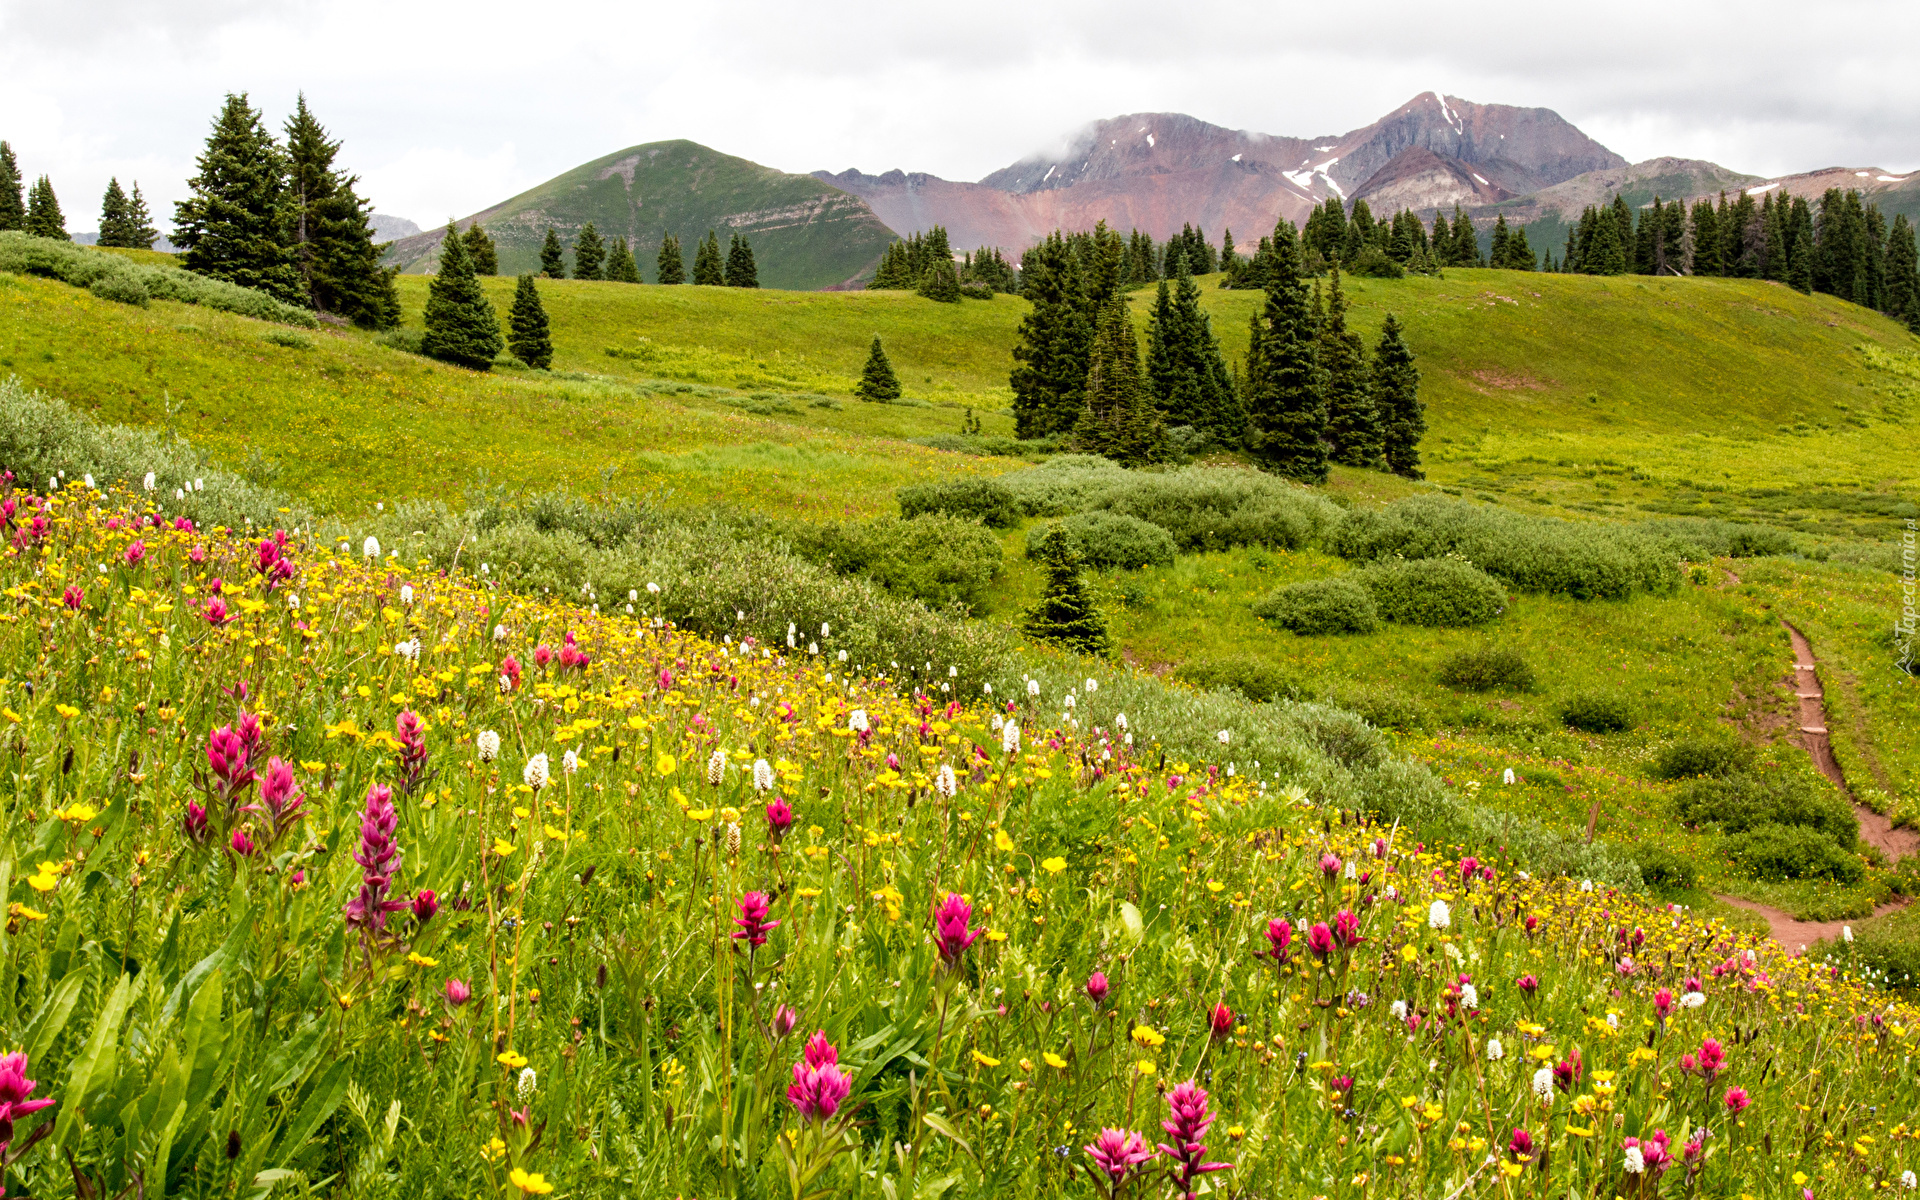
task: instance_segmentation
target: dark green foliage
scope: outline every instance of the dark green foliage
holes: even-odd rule
[[[398,326],[400,313],[394,279],[398,269],[383,267],[370,219],[373,206],[355,193],[357,178],[333,166],[341,142],[331,139],[308,108],[302,95],[286,127],[287,188],[292,211],[293,251],[306,303],[317,310],[343,317],[364,328],[387,329]]]
[[[1419,443],[1426,430],[1425,405],[1419,396],[1419,376],[1412,353],[1403,340],[1400,326],[1394,314],[1388,313],[1383,324],[1380,342],[1375,351],[1373,363],[1372,393],[1379,421],[1382,453],[1386,470],[1412,480],[1425,477],[1420,467]]]
[[[1797,826],[1768,824],[1727,836],[1723,841],[1724,852],[1733,863],[1759,880],[1776,882],[1803,879],[1825,879],[1848,885],[1857,883],[1864,877],[1865,869],[1860,859],[1829,839]]]
[[[1171,454],[1163,423],[1148,394],[1139,356],[1138,343],[1123,294],[1116,293],[1102,308],[1084,392],[1082,413],[1073,430],[1074,448],[1081,453],[1101,455],[1128,467],[1166,461]]]
[[[921,277],[917,291],[920,296],[937,302],[958,303],[963,299],[959,278],[951,258],[944,260],[934,260]]]
[[[101,216],[96,244],[105,247],[122,247],[139,245],[132,238],[133,234],[129,226],[129,199],[114,176],[110,181],[102,201]],[[150,248],[151,238],[145,245]]]
[[[183,248],[182,267],[263,292],[290,303],[305,303],[307,298],[293,248],[294,203],[287,186],[285,157],[256,110],[250,108],[245,94],[228,95],[197,164],[197,174],[187,182],[192,195],[177,204],[171,241]]]
[[[25,231],[26,207],[24,197],[24,179],[20,173],[16,156],[9,143],[0,140],[0,231]]]
[[[1383,619],[1397,623],[1431,627],[1468,627],[1489,622],[1505,612],[1507,591],[1496,579],[1457,557],[1412,560],[1392,560],[1371,564],[1352,573],[1353,580],[1371,594]]]
[[[626,237],[621,236],[612,239],[604,273],[607,281],[638,284],[642,282],[637,265]]]
[[[958,603],[977,607],[985,598],[987,588],[1002,569],[1002,552],[998,538],[979,522],[938,514],[923,514],[910,519],[884,518],[863,522],[827,523],[795,522],[788,531],[788,541],[799,557],[827,566],[838,573],[870,579],[895,596],[916,598],[936,608]]]
[[[438,272],[432,279],[424,315],[425,331],[421,350],[427,356],[479,370],[488,370],[503,346],[498,320],[475,275],[463,241],[451,222],[444,237]]]
[[[685,283],[686,275],[680,240],[675,234],[665,234],[656,260],[657,282],[664,285],[679,285]]]
[[[1706,518],[1675,518],[1642,523],[1640,528],[1653,536],[1666,539],[1678,555],[1692,562],[1704,562],[1716,557],[1747,558],[1796,554],[1800,547],[1792,533],[1768,526]]]
[[[1497,218],[1488,266],[1498,269],[1529,271],[1535,270],[1535,258],[1524,227],[1510,232],[1505,229],[1504,213]]]
[[[726,264],[719,245],[716,232],[710,230],[705,240],[699,243],[695,256],[692,281],[695,285],[726,286],[725,268]]]
[[[548,279],[565,279],[566,273],[563,246],[555,230],[549,227],[544,238],[540,254],[541,274]]]
[[[1365,588],[1344,576],[1296,582],[1277,587],[1254,603],[1254,614],[1300,636],[1374,632],[1381,621],[1374,599]]]
[[[470,225],[464,236],[465,244],[470,258],[473,262],[476,276],[490,277],[498,274],[498,261],[496,244],[478,221]]]
[[[71,240],[65,226],[65,219],[48,176],[42,175],[33,185],[28,195],[24,229],[29,235],[59,240]]]
[[[1023,255],[1022,294],[1032,306],[1018,328],[1010,380],[1017,437],[1025,439],[1070,432],[1083,411],[1094,333],[1094,306],[1089,300],[1077,256],[1069,252],[1065,239],[1057,231]]]
[[[1172,289],[1162,280],[1149,321],[1146,369],[1154,402],[1168,426],[1188,426],[1229,447],[1238,445],[1245,435],[1245,421],[1226,362],[1207,316],[1200,306],[1200,294],[1187,267],[1184,251],[1177,251],[1167,269],[1174,280]]]
[[[875,334],[871,345],[869,357],[863,369],[861,380],[855,385],[854,394],[863,400],[884,403],[899,399],[902,394],[902,388],[882,345],[881,339]]]
[[[1406,269],[1377,247],[1368,245],[1358,250],[1350,273],[1364,277],[1396,279],[1406,276]]]
[[[103,299],[145,308],[151,298],[145,287],[134,277],[118,274],[103,277],[91,284],[88,290],[94,295]]]
[[[1016,293],[1018,282],[1016,272],[997,247],[982,247],[967,255],[960,276],[963,283],[983,285],[992,292],[1004,294]]]
[[[1653,778],[1669,780],[1726,775],[1746,770],[1753,760],[1754,754],[1751,747],[1730,736],[1685,738],[1671,743],[1657,756],[1651,770]]]
[[[1175,678],[1204,690],[1231,690],[1257,704],[1276,701],[1305,701],[1317,698],[1318,688],[1314,681],[1299,674],[1294,668],[1251,654],[1242,654],[1190,660],[1176,668]]]
[[[1035,527],[1027,536],[1027,556],[1036,559],[1044,557],[1043,544],[1050,537],[1063,536],[1069,539],[1085,566],[1094,570],[1133,570],[1152,565],[1169,566],[1175,561],[1175,541],[1167,530],[1137,517],[1105,511],[1094,511],[1069,516],[1054,524]]]
[[[142,297],[196,304],[261,320],[311,328],[319,324],[310,312],[258,292],[176,268],[139,264],[124,256],[105,254],[64,241],[32,237],[21,232],[0,233],[0,271],[53,278],[119,302],[139,304]]]
[[[901,489],[897,497],[903,519],[911,519],[924,514],[935,513],[978,522],[993,528],[1011,528],[1019,522],[1019,515],[1014,496],[1001,482],[989,479],[971,479],[913,486]]]
[[[1887,244],[1885,259],[1886,293],[1884,311],[1897,320],[1903,321],[1913,332],[1920,333],[1920,258],[1917,254],[1915,230],[1903,212],[1894,218]]]
[[[1457,652],[1443,661],[1438,672],[1439,682],[1446,686],[1469,692],[1504,691],[1528,691],[1535,683],[1534,672],[1523,656],[1516,651],[1488,646]]]
[[[1264,308],[1252,318],[1253,334],[1244,372],[1248,451],[1258,465],[1308,483],[1323,483],[1329,474],[1324,439],[1327,417],[1323,372],[1318,364],[1306,285],[1300,277],[1299,246],[1293,224],[1283,220],[1275,227]]]
[[[514,357],[531,369],[548,369],[553,356],[548,319],[532,275],[528,274],[518,277],[514,299],[510,310],[508,346]]]
[[[752,249],[746,236],[733,234],[725,265],[724,280],[726,286],[738,288],[758,288],[757,269]]]
[[[1565,594],[1583,599],[1624,597],[1642,591],[1660,593],[1677,588],[1681,578],[1670,546],[1663,540],[1632,528],[1531,516],[1445,497],[1415,496],[1372,510],[1350,512],[1328,540],[1328,549],[1350,561],[1367,562],[1389,558],[1436,558],[1456,553],[1519,591]]]
[[[1091,588],[1080,571],[1080,561],[1068,538],[1057,537],[1050,540],[1043,562],[1047,580],[1045,593],[1025,614],[1022,630],[1036,641],[1051,643],[1081,654],[1105,658],[1111,653],[1111,645],[1105,619],[1094,602]]]
[[[573,279],[595,281],[604,279],[603,265],[605,257],[605,245],[593,222],[587,221],[576,236],[574,247],[574,262],[572,274]]]
[[[1655,895],[1670,898],[1692,890],[1698,885],[1698,871],[1694,863],[1667,849],[1656,846],[1643,846],[1635,853],[1642,879]]]
[[[1849,802],[1826,781],[1792,769],[1771,769],[1700,777],[1684,782],[1674,799],[1676,817],[1689,826],[1709,826],[1731,835],[1766,825],[1794,826],[1814,830],[1842,846],[1852,846],[1857,836],[1857,820]]]
[[[1180,552],[1206,552],[1250,544],[1290,550],[1321,542],[1340,517],[1340,509],[1319,494],[1264,474],[1245,470],[1197,467],[1161,472],[1126,471],[1105,459],[1065,454],[1042,466],[1004,477],[1026,515],[1052,516],[1103,510],[1134,516],[1168,530]]]
[[[1606,693],[1582,692],[1571,697],[1561,706],[1560,719],[1566,727],[1584,732],[1599,734],[1625,731],[1633,727],[1633,710],[1626,698]]]
[[[1347,303],[1342,292],[1338,264],[1331,269],[1326,316],[1319,324],[1317,355],[1323,371],[1327,414],[1326,435],[1332,459],[1349,466],[1372,467],[1379,465],[1382,452],[1382,432],[1372,387],[1372,377],[1362,337],[1346,328]]]
[[[1164,245],[1163,256],[1166,274],[1171,276],[1173,259],[1177,255],[1184,257],[1191,273],[1201,275],[1213,273],[1218,268],[1213,247],[1207,242],[1203,230],[1186,223],[1181,233],[1175,235]]]

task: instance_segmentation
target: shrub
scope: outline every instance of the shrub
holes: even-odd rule
[[[1698,871],[1693,863],[1670,851],[1656,846],[1641,847],[1635,856],[1643,882],[1657,894],[1666,897],[1692,890],[1698,885]]]
[[[1166,473],[1131,472],[1124,485],[1108,492],[1093,506],[1142,519],[1166,529],[1182,552],[1213,551],[1247,544],[1291,550],[1320,542],[1339,519],[1341,509],[1321,495],[1275,477],[1241,469],[1194,467]]]
[[[178,301],[283,324],[316,327],[319,321],[308,311],[280,302],[262,292],[176,268],[144,265],[129,258],[62,241],[10,231],[0,233],[0,271],[37,275],[57,279],[117,302],[140,304],[131,298],[135,288],[151,299]]]
[[[1301,636],[1347,633],[1371,633],[1379,627],[1379,615],[1375,603],[1365,589],[1345,577],[1302,581],[1277,587],[1253,605],[1254,614]]]
[[[111,301],[141,307],[147,307],[151,297],[146,287],[138,278],[125,274],[112,274],[97,279],[87,288],[94,296]]]
[[[842,574],[859,576],[878,583],[893,595],[914,598],[936,607],[958,602],[976,607],[984,598],[986,588],[1000,572],[1003,554],[998,539],[980,523],[939,514],[926,514],[907,520],[887,518],[855,523],[795,524],[788,535],[793,548],[802,557]]]
[[[1086,567],[1096,570],[1132,570],[1151,565],[1171,565],[1175,558],[1174,541],[1165,529],[1137,518],[1108,512],[1092,512],[1068,516],[1055,524],[1038,528],[1029,533],[1027,544],[1028,558],[1039,558],[1038,546],[1049,536],[1064,536],[1074,545]]]
[[[1488,622],[1503,613],[1507,599],[1506,588],[1489,575],[1457,557],[1407,561],[1399,560],[1375,563],[1353,573],[1353,579],[1371,594],[1383,619],[1398,623],[1430,627],[1466,627]]]
[[[1282,664],[1254,655],[1244,654],[1197,660],[1182,665],[1175,671],[1175,677],[1202,689],[1235,691],[1256,704],[1284,700],[1299,701],[1313,698],[1319,690],[1313,683]]]
[[[1697,562],[1717,557],[1744,558],[1795,554],[1798,548],[1791,533],[1769,526],[1704,518],[1677,518],[1643,523],[1639,527],[1651,536],[1666,540],[1678,556]]]
[[[1724,847],[1729,859],[1756,879],[1775,882],[1803,879],[1826,879],[1843,884],[1856,884],[1864,877],[1864,867],[1860,860],[1825,837],[1798,826],[1767,824],[1724,838]]]
[[[1118,464],[1098,455],[1065,454],[1055,456],[1039,466],[1004,476],[1002,481],[1015,496],[1021,512],[1029,516],[1062,516],[1094,508],[1108,495],[1127,486],[1133,474]]]
[[[1656,758],[1652,768],[1654,778],[1672,780],[1700,776],[1721,775],[1744,769],[1753,759],[1752,748],[1734,738],[1726,736],[1682,738],[1666,746]]]
[[[1563,724],[1569,728],[1590,733],[1607,733],[1624,731],[1633,727],[1632,707],[1622,698],[1614,695],[1582,692],[1573,696],[1562,705],[1560,716]]]
[[[1350,274],[1367,277],[1393,279],[1403,278],[1407,272],[1403,266],[1376,246],[1367,245],[1356,257],[1350,269]]]
[[[1527,691],[1533,686],[1535,679],[1532,668],[1517,651],[1490,647],[1455,652],[1441,664],[1438,677],[1442,684],[1462,690],[1476,692],[1496,690]]]
[[[1744,773],[1696,778],[1684,784],[1674,798],[1676,815],[1686,824],[1713,826],[1730,835],[1767,825],[1795,826],[1816,830],[1839,845],[1850,846],[1858,839],[1857,819],[1849,802],[1825,782],[1792,770],[1770,770],[1764,773]]]
[[[898,498],[902,518],[910,519],[925,514],[938,514],[978,521],[993,528],[1009,528],[1017,524],[1019,517],[1012,492],[997,480],[972,479],[908,487],[899,491]]]
[[[1371,686],[1356,686],[1335,691],[1331,699],[1334,703],[1362,717],[1376,728],[1412,732],[1427,728],[1432,718],[1426,707],[1415,698],[1395,689]]]
[[[1327,539],[1328,549],[1349,561],[1366,563],[1393,558],[1422,559],[1457,554],[1519,590],[1587,598],[1619,598],[1642,591],[1663,592],[1679,586],[1680,575],[1671,544],[1632,528],[1530,516],[1445,497],[1415,496],[1377,510],[1349,512]]]

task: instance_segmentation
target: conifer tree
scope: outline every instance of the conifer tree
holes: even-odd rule
[[[0,231],[14,231],[23,230],[25,226],[26,209],[24,197],[24,180],[20,173],[15,153],[7,142],[0,140]]]
[[[564,248],[554,228],[550,226],[546,232],[540,252],[541,274],[546,278],[558,280],[566,277],[564,254]]]
[[[1383,455],[1387,470],[1410,479],[1422,479],[1418,445],[1426,429],[1425,406],[1418,396],[1419,375],[1410,350],[1405,345],[1397,319],[1390,312],[1383,323],[1381,339],[1374,353],[1372,387],[1379,415]]]
[[[1316,355],[1307,288],[1300,275],[1300,249],[1294,225],[1282,219],[1273,236],[1273,263],[1261,312],[1254,319],[1259,338],[1250,347],[1245,373],[1245,404],[1249,453],[1259,465],[1309,483],[1323,483],[1328,475],[1325,433],[1327,416],[1323,377]]]
[[[715,232],[710,230],[708,235],[697,247],[693,269],[693,283],[697,285],[724,286],[726,282],[724,261]]]
[[[752,249],[746,236],[735,234],[732,239],[725,267],[725,282],[727,286],[739,288],[758,288],[757,269]],[[951,272],[951,256],[946,262]]]
[[[874,276],[868,286],[869,290],[908,290],[914,287],[908,245],[905,240],[896,239],[888,245],[883,254]]]
[[[301,95],[285,129],[288,196],[292,214],[293,252],[306,305],[342,317],[366,328],[391,328],[399,323],[399,306],[395,282],[398,268],[384,267],[371,220],[372,205],[356,193],[357,178],[333,166],[341,142],[328,137]]]
[[[1699,276],[1717,276],[1721,274],[1720,236],[1715,211],[1711,201],[1703,198],[1693,204],[1690,228],[1693,240],[1692,274]]]
[[[957,274],[950,258],[944,259],[935,258],[922,278],[917,292],[920,296],[939,302],[959,303],[963,299]]]
[[[1239,275],[1244,264],[1236,248],[1230,227],[1223,230],[1223,239],[1220,254],[1220,267],[1225,276],[1222,282],[1221,287],[1231,288],[1239,286]]]
[[[135,248],[150,249],[159,237],[159,232],[152,222],[152,215],[136,180],[127,204],[126,223],[130,245]]]
[[[421,351],[431,357],[479,370],[486,371],[504,346],[496,313],[480,285],[459,232],[450,221],[443,242],[438,271],[431,280],[425,312],[425,333]]]
[[[1525,226],[1511,232],[1508,243],[1508,269],[1532,272],[1535,268],[1535,262]]]
[[[657,282],[664,285],[680,285],[685,283],[686,275],[680,240],[674,234],[664,234],[656,262]]]
[[[1370,467],[1377,465],[1382,454],[1382,436],[1372,388],[1371,374],[1363,341],[1358,334],[1348,330],[1345,317],[1349,305],[1343,294],[1337,264],[1331,273],[1326,312],[1317,337],[1319,362],[1324,372],[1326,407],[1326,434],[1332,459],[1349,466]]]
[[[185,250],[180,264],[188,270],[262,291],[291,304],[308,300],[293,248],[294,205],[287,186],[286,157],[245,94],[228,94],[197,164],[197,174],[188,181],[190,197],[177,203],[172,241]]]
[[[71,240],[65,226],[65,220],[49,178],[43,174],[29,190],[24,231],[32,235],[60,240]]]
[[[902,394],[902,388],[895,372],[884,350],[880,337],[876,334],[871,343],[869,357],[863,369],[862,376],[854,390],[855,395],[862,400],[880,403],[887,403],[899,399]]]
[[[1447,261],[1449,265],[1453,265],[1471,268],[1481,266],[1481,261],[1476,231],[1471,218],[1464,215],[1456,203],[1451,251]]]
[[[1348,221],[1346,235],[1342,248],[1342,260],[1350,264],[1356,261],[1361,250],[1372,243],[1374,221],[1368,204],[1363,198],[1354,201]]]
[[[605,278],[610,281],[636,284],[641,282],[640,274],[626,236],[617,236],[612,239],[605,270]]]
[[[1073,444],[1079,452],[1103,455],[1127,467],[1165,461],[1169,453],[1163,422],[1149,398],[1139,356],[1138,344],[1124,295],[1116,294],[1102,306],[1090,359],[1082,411],[1073,428]]]
[[[1913,332],[1920,333],[1920,256],[1916,252],[1915,230],[1903,212],[1895,216],[1887,241],[1886,256],[1886,311],[1896,319],[1904,322]]]
[[[545,370],[550,366],[553,355],[548,319],[531,273],[518,276],[514,299],[510,308],[508,346],[513,356],[529,368]]]
[[[117,177],[112,177],[102,200],[101,216],[96,244],[103,247],[119,247],[131,245],[127,228],[129,200],[117,181]]]
[[[1489,256],[1489,266],[1498,269],[1503,269],[1507,266],[1508,256],[1508,239],[1509,235],[1503,212],[1497,216],[1495,227],[1491,236]]]
[[[602,269],[606,251],[604,242],[598,233],[594,222],[588,220],[576,235],[574,247],[574,262],[572,277],[577,280],[599,281],[605,277]]]
[[[463,236],[469,255],[473,262],[476,276],[489,277],[499,274],[497,248],[494,241],[479,222],[474,221]]]
[[[1064,532],[1054,529],[1040,541],[1040,559],[1048,580],[1043,597],[1026,612],[1023,627],[1029,637],[1087,655],[1106,658],[1111,652],[1111,643],[1104,617],[1097,608],[1089,585],[1081,574],[1079,551]]]
[[[1022,294],[1031,304],[1019,326],[1010,381],[1017,438],[1031,439],[1069,431],[1082,411],[1094,331],[1093,316],[1077,257],[1070,252],[1062,235],[1057,231],[1023,255]]]

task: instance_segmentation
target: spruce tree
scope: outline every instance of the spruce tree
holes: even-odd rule
[[[459,232],[450,221],[444,237],[437,274],[430,280],[422,352],[429,356],[478,370],[487,370],[504,346],[497,316],[480,285]]]
[[[1177,326],[1172,300],[1172,290],[1163,278],[1157,286],[1154,303],[1149,312],[1147,327],[1148,346],[1145,367],[1151,392],[1168,424],[1175,427],[1197,425],[1198,395],[1180,370],[1179,359],[1183,349],[1184,331]],[[1169,269],[1185,275],[1185,254],[1177,253]]]
[[[245,93],[228,94],[197,163],[197,174],[189,180],[190,198],[177,203],[172,241],[185,250],[180,263],[185,269],[265,292],[288,303],[306,303],[307,296],[294,250],[293,226],[294,204],[288,188],[286,158],[257,111],[250,107]]]
[[[752,249],[746,237],[736,234],[732,238],[725,268],[725,282],[727,286],[739,288],[758,288],[757,269]],[[949,273],[953,272],[950,254],[945,262]],[[957,299],[957,279],[955,289]]]
[[[882,345],[881,338],[876,334],[871,343],[869,357],[863,369],[862,377],[853,390],[856,396],[865,401],[885,403],[899,399],[902,394],[902,388]]]
[[[1412,479],[1422,478],[1418,445],[1426,429],[1425,406],[1419,397],[1419,374],[1412,354],[1404,342],[1398,320],[1389,312],[1383,324],[1381,338],[1373,356],[1372,387],[1379,416],[1383,456],[1388,471]]]
[[[127,227],[129,200],[117,181],[117,177],[112,177],[103,198],[100,221],[96,244],[103,247],[122,247],[132,245]]]
[[[1491,236],[1489,255],[1489,266],[1498,269],[1506,268],[1508,260],[1508,231],[1503,212],[1497,216],[1495,227]]]
[[[1337,264],[1331,273],[1326,314],[1318,334],[1318,353],[1325,380],[1326,414],[1326,435],[1333,460],[1349,466],[1372,467],[1378,464],[1382,451],[1382,437],[1372,389],[1372,381],[1364,345],[1359,335],[1348,330],[1345,318],[1348,306],[1343,294]]]
[[[498,260],[496,243],[476,220],[465,233],[464,238],[468,253],[473,262],[476,275],[489,278],[498,274]]]
[[[1324,439],[1327,415],[1322,373],[1317,361],[1307,287],[1300,275],[1300,247],[1294,226],[1283,219],[1274,230],[1272,267],[1261,312],[1254,317],[1259,335],[1248,354],[1244,402],[1249,453],[1259,465],[1308,483],[1323,483],[1329,474]]]
[[[399,304],[394,280],[398,268],[384,267],[371,220],[372,205],[356,194],[357,178],[333,166],[341,142],[330,138],[309,109],[302,94],[286,126],[287,189],[292,211],[293,249],[305,303],[320,311],[335,314],[365,328],[391,328],[399,323]]]
[[[1124,294],[1115,294],[1101,308],[1084,392],[1083,409],[1073,428],[1073,445],[1081,453],[1100,454],[1129,467],[1164,461],[1169,456],[1164,426],[1149,396],[1140,361],[1137,340]]]
[[[546,232],[540,254],[541,274],[547,278],[557,280],[566,278],[564,249],[555,229],[550,226]]]
[[[1464,215],[1456,203],[1453,231],[1453,241],[1447,264],[1471,268],[1481,266],[1481,260],[1476,232],[1471,218]]]
[[[887,246],[876,269],[875,275],[868,286],[869,290],[909,290],[914,288],[908,242],[897,239]]]
[[[695,255],[692,282],[697,285],[726,286],[725,265],[719,246],[716,233],[710,229],[706,239],[699,243]]]
[[[49,178],[43,174],[35,183],[29,193],[24,231],[31,235],[60,240],[72,240],[65,227],[64,218]]]
[[[1895,216],[1887,241],[1885,260],[1885,309],[1893,317],[1906,323],[1910,329],[1920,334],[1920,255],[1916,254],[1915,230],[1904,213]]]
[[[1237,251],[1230,227],[1223,230],[1223,239],[1220,254],[1220,265],[1225,277],[1220,285],[1225,288],[1237,287],[1243,261]]]
[[[1087,655],[1106,658],[1112,651],[1106,623],[1093,598],[1092,590],[1080,572],[1081,561],[1078,550],[1065,533],[1056,528],[1041,538],[1039,556],[1047,577],[1046,589],[1040,600],[1026,611],[1023,629],[1029,637]]]
[[[514,299],[510,308],[508,347],[513,356],[528,367],[535,369],[548,369],[553,357],[549,323],[532,274],[518,276]]]
[[[1070,431],[1083,409],[1094,327],[1093,316],[1077,257],[1069,251],[1064,238],[1057,230],[1023,255],[1021,294],[1031,303],[1017,330],[1010,381],[1017,438],[1032,439]]]
[[[944,259],[934,258],[916,290],[920,296],[939,302],[959,303],[963,299],[958,278],[950,258]]]
[[[151,249],[160,232],[154,226],[149,208],[136,181],[127,203],[125,222],[129,246],[142,249]]]
[[[24,196],[24,180],[20,173],[15,153],[7,142],[0,140],[0,231],[13,231],[24,230],[26,210]]]
[[[1804,294],[1811,294],[1813,290],[1813,247],[1810,238],[1804,238],[1795,243],[1790,253],[1787,280],[1789,286]]]
[[[637,284],[641,282],[640,275],[626,236],[618,236],[612,239],[605,269],[605,277],[608,281]]]
[[[604,243],[592,221],[587,221],[576,236],[574,248],[574,264],[572,277],[577,280],[597,281],[604,278],[602,267],[606,253]]]
[[[664,234],[656,262],[657,282],[664,285],[680,285],[685,283],[686,275],[681,245],[677,236],[672,234]]]

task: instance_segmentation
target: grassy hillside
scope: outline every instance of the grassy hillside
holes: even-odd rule
[[[647,279],[653,279],[655,258],[665,233],[679,235],[690,272],[695,242],[716,229],[724,251],[732,233],[747,235],[754,247],[760,283],[766,287],[804,289],[832,287],[869,272],[894,236],[861,200],[808,176],[784,173],[683,140],[636,145],[584,164],[459,223],[462,229],[478,219],[496,240],[501,273],[510,275],[539,269],[539,249],[549,226],[556,229],[569,250],[579,229],[591,220],[603,238],[627,237]],[[395,242],[388,256],[409,272],[429,271],[436,264],[439,229]]]

